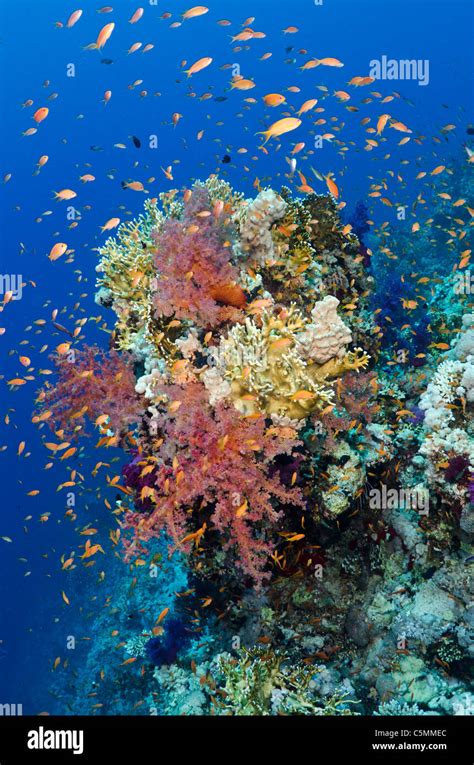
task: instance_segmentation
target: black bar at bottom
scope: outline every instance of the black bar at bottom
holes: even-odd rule
[[[255,759],[262,755],[267,763],[274,757],[273,748],[278,754],[278,762],[285,760],[281,748],[293,750],[293,760],[303,755],[304,762],[322,763],[322,756],[357,758],[364,762],[404,763],[409,762],[429,763],[448,762],[453,765],[471,765],[474,761],[472,741],[473,718],[460,716],[378,717],[346,716],[326,717],[74,717],[24,716],[20,717],[0,717],[0,765],[83,762],[104,765],[104,756],[120,762],[141,760],[158,761],[175,754],[224,759],[231,755],[234,760],[240,752]],[[258,741],[265,748],[260,755],[251,742]],[[255,739],[239,734],[247,732],[259,734]]]

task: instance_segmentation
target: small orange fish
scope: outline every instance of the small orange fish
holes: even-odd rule
[[[212,63],[213,59],[210,57],[203,57],[195,62],[189,69],[185,70],[186,75],[189,77],[201,71],[206,68]]]
[[[52,248],[48,256],[51,261],[54,261],[61,257],[67,250],[67,243],[56,243]]]
[[[34,113],[33,118],[37,124],[39,124],[47,117],[49,113],[49,109],[46,107],[41,107]]]
[[[130,19],[129,18],[129,23],[133,24],[138,22],[142,17],[144,13],[144,9],[140,6],[134,13]]]
[[[182,14],[182,19],[188,19],[195,18],[205,14],[209,12],[209,8],[202,6],[194,6],[186,11],[186,12]]]
[[[264,96],[263,99],[266,106],[272,107],[276,107],[287,102],[284,96],[280,94],[275,93],[271,93]]]
[[[115,217],[110,219],[100,228],[102,232],[110,230],[117,227],[120,223],[120,218]]]
[[[75,10],[69,17],[67,22],[66,23],[66,28],[72,28],[82,16],[83,12],[82,10]]]
[[[337,199],[338,199],[339,195],[339,191],[338,187],[334,181],[328,176],[327,175],[325,179],[328,188],[331,194]]]
[[[264,135],[265,137],[264,146],[272,137],[278,137],[288,132],[295,130],[302,124],[300,119],[294,118],[284,118],[272,124],[268,130],[258,132],[257,135]]]
[[[88,50],[102,50],[105,45],[110,38],[115,27],[115,23],[111,23],[107,24],[100,30],[96,42],[90,44],[85,48]]]

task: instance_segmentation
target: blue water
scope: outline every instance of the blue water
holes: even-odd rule
[[[77,499],[77,524],[65,518],[65,492],[56,488],[66,477],[63,468],[43,469],[49,458],[37,430],[31,423],[34,393],[41,385],[42,375],[10,394],[5,381],[24,372],[12,350],[31,356],[34,369],[49,368],[48,353],[67,337],[48,327],[38,334],[37,319],[50,319],[52,308],[59,308],[57,321],[73,330],[75,319],[102,314],[110,329],[114,320],[94,304],[95,248],[106,239],[98,228],[113,216],[136,216],[142,209],[144,195],[121,189],[121,180],[142,180],[153,196],[218,171],[238,189],[251,196],[255,178],[279,188],[288,169],[284,150],[259,153],[254,133],[264,129],[285,109],[263,109],[261,96],[297,85],[302,93],[288,94],[288,102],[299,107],[304,100],[323,96],[317,85],[350,91],[355,105],[372,90],[402,94],[386,110],[427,138],[421,146],[412,141],[402,154],[411,164],[402,170],[407,183],[400,193],[408,204],[414,200],[413,177],[420,168],[431,169],[444,158],[460,156],[472,110],[472,3],[468,0],[326,0],[319,6],[308,0],[208,0],[209,14],[171,30],[168,25],[193,3],[173,0],[145,6],[145,16],[136,26],[126,23],[139,3],[117,0],[112,14],[97,14],[98,2],[0,0],[0,177],[12,172],[12,179],[0,186],[0,252],[2,273],[20,274],[27,283],[22,299],[9,305],[0,322],[8,331],[0,338],[2,357],[0,444],[9,446],[0,456],[1,485],[0,535],[13,539],[13,543],[0,541],[0,703],[23,704],[23,712],[68,711],[51,696],[53,659],[65,656],[64,635],[90,636],[88,614],[102,607],[107,590],[96,585],[98,570],[61,572],[60,555],[78,547],[77,528],[91,522],[106,531],[110,526],[103,498],[115,499],[112,491],[95,498],[98,485],[89,474],[96,461],[111,457],[91,448],[76,460],[77,468],[87,475],[86,489]],[[343,159],[335,143],[314,154],[310,163],[322,174],[334,171],[349,213],[366,196],[371,177],[398,170],[400,155],[376,159],[363,149],[365,132],[359,121],[366,115],[378,118],[380,107],[372,104],[351,115],[334,99],[321,103],[347,123],[342,138],[356,143]],[[349,77],[367,74],[369,61],[382,56],[430,60],[430,82],[425,88],[414,82],[382,82],[360,90],[346,87]],[[257,17],[251,27],[266,32],[266,39],[252,41],[249,51],[234,52],[229,39],[251,15]],[[76,207],[83,215],[78,227],[68,230],[67,203],[53,201],[53,192],[63,188],[77,189]],[[229,91],[230,71],[221,68],[225,63],[240,64],[243,76],[255,78],[258,87],[248,92]],[[113,19],[116,30],[102,52],[81,50],[95,39],[100,28]],[[74,264],[48,261],[47,254],[57,240],[76,250]],[[191,63],[202,56],[213,56],[213,66],[189,80],[182,73],[182,60]],[[312,56],[340,58],[345,69],[322,67],[301,73],[299,67]],[[34,136],[22,137],[22,132],[33,125],[32,111],[46,104],[51,111]],[[84,327],[85,340],[107,346],[109,336],[91,321]],[[56,29],[54,21],[64,21],[77,6],[85,12],[73,29]],[[101,563],[108,582],[113,582],[120,562],[111,555]],[[137,40],[155,45],[151,52],[127,55],[126,50]],[[430,139],[448,122],[458,127],[439,145]],[[312,142],[310,119],[299,129],[297,141]],[[89,648],[84,640],[74,661],[77,672]],[[32,175],[39,157],[46,154],[50,160],[37,176]],[[393,220],[394,210],[380,207],[378,221]],[[90,171],[97,179],[83,187],[77,178]],[[173,167],[174,182],[167,181],[160,168]],[[289,24],[299,27],[298,35],[281,34]],[[258,98],[259,104],[246,109],[245,96]],[[149,148],[149,135],[158,135],[158,149]],[[221,27],[215,23],[218,18],[229,18],[233,26]],[[81,292],[83,314],[72,309]],[[113,92],[106,107],[101,99],[108,88]],[[27,442],[22,456],[16,456],[19,441]],[[175,128],[171,122],[172,113],[183,115]],[[142,148],[134,147],[129,136],[138,136]],[[226,152],[233,158],[228,166],[220,162]],[[268,50],[274,54],[267,62],[258,60]],[[60,592],[66,591],[72,605],[65,605]],[[198,100],[204,92],[212,92],[213,99]],[[35,106],[22,109],[22,103],[31,98]],[[75,66],[75,77],[66,76],[70,64]],[[37,497],[25,496],[33,488],[41,491]],[[166,10],[174,14],[169,20],[159,18]],[[249,154],[236,154],[241,146],[249,147]],[[311,177],[318,192],[326,187]],[[127,87],[140,78],[144,82],[133,89]],[[206,130],[202,141],[195,140],[199,130]],[[46,100],[53,91],[59,94],[55,101]],[[115,143],[126,144],[126,151],[114,148]],[[35,347],[18,345],[25,338]],[[40,522],[42,513],[50,513],[49,520]],[[50,349],[37,355],[44,342]],[[9,410],[10,425],[3,423]]]

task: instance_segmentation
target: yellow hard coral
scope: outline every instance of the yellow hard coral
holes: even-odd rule
[[[122,223],[117,230],[116,237],[110,237],[102,247],[98,248],[100,259],[97,269],[100,275],[97,281],[99,288],[98,301],[112,308],[117,315],[116,332],[116,347],[121,350],[131,350],[144,341],[154,347],[160,356],[161,332],[154,325],[152,306],[153,280],[156,275],[153,234],[161,228],[165,219],[164,215],[158,208],[155,200],[146,200],[145,205],[145,212],[135,220]]]
[[[331,404],[333,400],[333,392],[325,381],[341,376],[345,371],[366,367],[369,357],[359,349],[349,353],[340,353],[349,335],[345,334],[331,346],[336,355],[323,363],[318,363],[308,356],[308,348],[313,350],[317,343],[311,336],[316,326],[293,305],[275,314],[264,311],[261,315],[259,324],[249,317],[244,323],[233,327],[214,352],[214,360],[222,376],[230,385],[230,394],[237,409],[246,414],[261,412],[297,420],[302,419],[315,410]],[[326,335],[324,349],[328,348]]]

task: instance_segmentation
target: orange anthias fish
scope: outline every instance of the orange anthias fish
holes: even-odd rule
[[[58,192],[54,192],[55,198],[59,201],[67,201],[72,199],[76,197],[77,193],[70,189],[63,189]]]
[[[286,102],[285,96],[275,93],[271,93],[263,97],[264,102],[267,106],[272,107],[276,107]]]
[[[380,135],[383,131],[386,125],[388,120],[390,119],[390,115],[388,114],[384,114],[379,117],[377,124],[377,134]]]
[[[83,12],[82,10],[75,10],[70,16],[66,24],[67,29],[68,28],[72,28],[77,22],[81,17]]]
[[[202,6],[194,6],[186,11],[186,12],[182,14],[182,19],[189,19],[197,17],[208,13],[209,8]]]
[[[189,77],[201,71],[206,68],[212,63],[213,59],[210,57],[203,57],[194,63],[189,69],[185,70],[186,75]]]
[[[116,217],[114,217],[110,219],[100,228],[102,232],[110,230],[118,226],[120,222],[120,218]]]
[[[318,99],[311,99],[306,101],[305,101],[297,113],[299,117],[300,116],[314,108],[318,102]]]
[[[67,244],[58,242],[52,248],[48,257],[52,261],[56,260],[60,257],[66,252],[67,248]]]
[[[41,123],[47,117],[49,113],[49,109],[46,107],[41,107],[34,113],[33,118],[37,124]]]
[[[258,132],[257,135],[265,135],[265,140],[264,144],[266,144],[271,138],[280,136],[296,129],[302,124],[301,120],[297,118],[284,118],[272,124],[268,130]]]
[[[85,49],[88,50],[101,50],[105,45],[110,38],[115,27],[115,23],[112,22],[107,24],[101,29],[97,38],[96,42],[88,45]]]
[[[133,24],[139,21],[142,17],[144,13],[144,9],[141,7],[137,9],[129,20],[129,23]]]
[[[236,308],[243,308],[246,306],[247,300],[245,293],[239,285],[233,284],[229,284],[227,285],[217,285],[212,287],[210,291],[211,297],[218,303],[225,305],[232,306]]]

